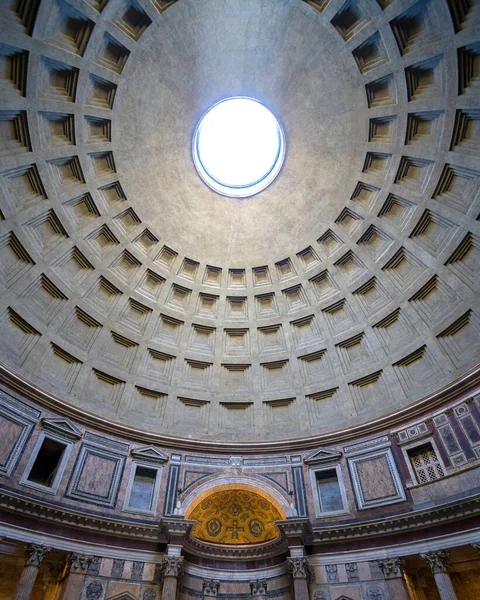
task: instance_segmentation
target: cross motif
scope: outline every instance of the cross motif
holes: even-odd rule
[[[237,540],[238,540],[238,534],[244,532],[244,528],[242,527],[238,527],[238,522],[239,521],[235,520],[233,522],[233,526],[227,528],[227,531],[232,533],[232,539]]]

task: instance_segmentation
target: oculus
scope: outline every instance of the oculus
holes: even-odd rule
[[[258,193],[267,187],[277,176],[282,166],[285,153],[285,144],[283,131],[275,117],[266,106],[254,99],[246,97],[231,97],[223,100],[214,105],[204,114],[196,128],[193,141],[193,161],[200,176],[211,189],[225,196],[244,198]]]

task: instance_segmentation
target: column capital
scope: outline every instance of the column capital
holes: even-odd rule
[[[164,556],[161,563],[162,567],[162,572],[164,577],[178,577],[182,573],[183,569],[184,557],[178,556]]]
[[[205,596],[207,596],[216,597],[217,595],[220,584],[220,580],[214,580],[204,579],[203,582],[203,592]]]
[[[433,574],[440,573],[447,573],[448,554],[443,550],[439,550],[437,551],[431,551],[424,553],[420,554],[421,558],[427,562]]]
[[[474,543],[470,545],[472,546],[471,547],[475,550],[479,552],[480,552],[480,543]]]
[[[290,574],[293,579],[310,579],[312,576],[310,565],[307,557],[287,557],[287,561],[288,569]]]
[[[265,596],[267,593],[267,581],[265,580],[252,580],[254,581],[250,581],[250,585],[252,596]]]
[[[31,543],[26,546],[25,551],[25,566],[34,566],[39,567],[43,561],[46,555],[51,549],[50,547],[46,547],[43,545]]]
[[[93,558],[87,555],[79,553],[71,553],[68,558],[68,562],[70,573],[86,574],[87,571]]]
[[[404,567],[402,560],[398,557],[391,557],[393,558],[380,559],[376,561],[383,574],[386,579],[401,578],[403,577]]]

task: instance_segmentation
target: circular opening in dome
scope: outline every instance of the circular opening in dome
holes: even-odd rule
[[[201,119],[196,129],[193,142],[193,153],[194,163],[199,174],[208,186],[222,195],[241,198],[251,196],[263,190],[274,180],[281,168],[285,152],[284,134],[276,118],[262,103],[247,97],[233,97],[221,101],[210,108]]]

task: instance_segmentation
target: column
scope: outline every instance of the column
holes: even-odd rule
[[[84,579],[92,559],[93,558],[83,554],[75,553],[71,553],[67,559],[67,565],[68,573],[63,591],[61,597],[62,600],[78,600],[82,590]]]
[[[404,576],[404,566],[402,560],[398,557],[382,559],[377,561],[378,565],[382,572],[387,582],[387,586],[389,591],[390,597],[396,600],[410,600],[408,589]]]
[[[184,557],[178,556],[165,556],[162,560],[162,573],[163,577],[162,596],[162,600],[176,600],[177,594],[178,577],[182,574],[183,568]]]
[[[218,589],[219,589],[220,581],[218,580],[211,580],[203,579],[203,596],[204,600],[210,600],[217,597]]]
[[[307,557],[289,557],[287,559],[288,569],[293,580],[294,594],[294,600],[309,600],[309,596],[308,581],[311,577],[311,572],[309,563]]]
[[[18,584],[16,590],[13,600],[30,600],[31,594],[41,565],[46,554],[52,548],[46,548],[44,545],[30,544],[25,548],[25,565]]]
[[[256,600],[265,600],[267,592],[267,580],[255,580],[250,582],[252,596],[254,596]]]
[[[441,550],[437,551],[431,551],[420,555],[428,564],[434,576],[435,580],[441,600],[457,600],[457,597],[447,570],[448,555],[445,551]]]

